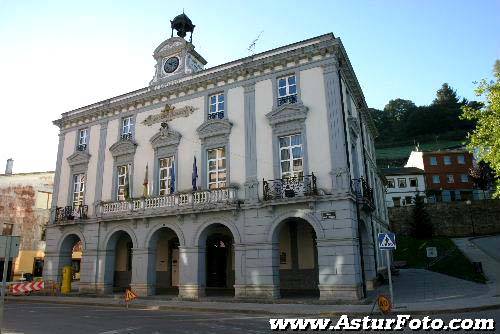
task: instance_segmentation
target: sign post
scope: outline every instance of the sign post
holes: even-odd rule
[[[5,295],[7,278],[8,274],[8,266],[10,258],[17,257],[19,249],[20,236],[5,236],[1,235],[0,238],[0,257],[4,257],[4,266],[3,270],[1,291],[0,306],[0,334],[1,334],[2,330],[4,310]]]
[[[388,276],[389,284],[390,296],[392,307],[395,305],[394,300],[392,280],[391,266],[390,255],[390,251],[396,249],[396,241],[395,234],[390,232],[384,233],[378,233],[378,244],[380,250],[385,250],[386,254],[386,259]]]

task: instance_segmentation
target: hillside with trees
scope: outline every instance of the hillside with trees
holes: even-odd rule
[[[379,167],[397,167],[403,165],[412,149],[418,144],[425,150],[434,150],[464,145],[468,133],[474,129],[475,121],[460,118],[464,106],[477,110],[483,107],[481,103],[474,101],[468,101],[464,98],[460,98],[455,90],[445,82],[436,93],[436,97],[430,105],[418,106],[412,101],[398,98],[389,101],[383,110],[371,109],[372,116],[379,132],[379,136],[376,141],[377,159]]]

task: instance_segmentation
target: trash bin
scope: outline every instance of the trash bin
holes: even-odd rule
[[[64,266],[63,269],[62,282],[61,289],[61,293],[70,293],[71,291],[72,271],[72,266]]]

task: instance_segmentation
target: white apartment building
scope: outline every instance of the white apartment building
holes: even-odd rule
[[[414,167],[396,167],[392,168],[388,168],[382,169],[382,172],[385,176],[387,180],[386,195],[386,207],[395,207],[413,205],[416,196],[426,196],[425,177],[424,170]]]
[[[74,244],[82,241],[82,252],[79,289],[83,292],[109,293],[130,287],[140,295],[175,294],[182,298],[197,298],[213,294],[228,294],[240,298],[277,298],[298,293],[315,295],[324,300],[358,300],[374,285],[378,270],[385,270],[385,262],[375,246],[376,233],[389,229],[381,176],[375,165],[374,139],[376,132],[361,89],[341,40],[330,33],[206,69],[207,61],[195,50],[192,40],[194,25],[184,13],[172,20],[172,35],[154,50],[155,74],[147,87],[64,113],[55,123],[60,129],[51,224],[48,228],[44,273],[45,279],[60,280],[62,266],[70,264]]]

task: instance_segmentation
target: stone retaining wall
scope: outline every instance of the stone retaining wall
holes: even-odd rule
[[[485,200],[483,201],[474,201],[469,205],[465,202],[457,202],[426,204],[426,209],[431,218],[431,222],[434,228],[434,235],[438,236],[457,237],[475,235],[500,234],[500,200]],[[413,206],[388,208],[391,228],[394,232],[404,235],[408,235],[413,217]]]

